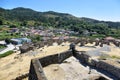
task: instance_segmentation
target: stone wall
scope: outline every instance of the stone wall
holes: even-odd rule
[[[59,54],[58,55],[58,63],[60,63],[64,61],[66,59],[72,56],[73,54],[72,55],[72,50],[68,50],[68,51],[63,52]]]
[[[29,73],[29,79],[27,80],[47,80],[45,76],[41,65],[38,59],[35,59],[31,60],[31,63]]]
[[[29,80],[47,80],[47,79],[44,74],[44,72],[42,68],[43,67],[47,66],[51,64],[55,64],[60,63],[71,56],[72,56],[72,52],[73,51],[69,50],[68,51],[60,53],[53,55],[48,56],[41,58],[31,60],[31,63],[29,73]]]
[[[120,80],[120,67],[114,66],[113,65],[106,62],[104,60],[92,59],[92,57],[91,57],[87,54],[86,53],[81,51],[82,52],[78,52],[78,50],[75,54],[75,57],[81,61],[82,62],[87,64],[88,65],[95,67],[95,68],[103,70],[111,74],[117,78],[119,80]]]
[[[80,52],[77,51],[74,53],[76,58],[80,60],[80,61],[84,63],[88,63],[89,61],[90,56],[85,53],[87,52],[83,51],[78,51]]]
[[[103,70],[113,75],[117,78],[118,78],[118,80],[120,79],[120,68],[112,65],[113,64],[110,64],[106,62],[103,61],[105,60],[92,59],[92,57],[85,52],[83,51],[76,51],[68,50],[68,51],[60,53],[53,55],[48,56],[41,58],[31,60],[31,64],[29,72],[29,80],[47,80],[47,79],[44,74],[42,67],[49,66],[47,65],[61,63],[63,61],[73,55],[82,62],[87,64],[88,65],[95,67],[95,68]]]
[[[60,63],[71,56],[72,56],[72,52],[73,51],[69,50],[68,51],[60,53],[53,55],[47,56],[39,59],[40,62],[42,66],[43,67],[47,66],[51,64],[55,64]]]
[[[39,60],[42,66],[43,67],[47,66],[51,64],[57,64],[58,62],[58,54],[54,54],[56,55],[52,55],[41,58]]]
[[[116,77],[120,80],[120,66],[119,68],[115,66],[113,66],[113,65],[103,61],[100,61],[96,63],[96,67],[100,69],[104,70],[110,73]]]

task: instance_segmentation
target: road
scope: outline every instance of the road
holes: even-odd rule
[[[6,48],[0,52],[0,54],[2,54],[6,52],[14,49],[16,47],[14,45],[10,44],[6,46],[8,47]]]

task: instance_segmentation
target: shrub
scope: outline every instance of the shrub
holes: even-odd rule
[[[5,57],[13,53],[13,51],[11,50],[9,51],[8,51],[2,54],[0,54],[0,58]]]
[[[5,41],[7,44],[10,44],[10,39],[6,38]]]

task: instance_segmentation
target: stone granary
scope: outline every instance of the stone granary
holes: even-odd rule
[[[38,48],[44,47],[45,45],[43,41],[42,42],[38,42],[34,43],[34,46]]]
[[[107,37],[103,39],[106,41],[114,41],[116,39],[112,37]]]
[[[21,53],[24,53],[30,50],[33,50],[34,46],[31,44],[22,44],[24,45],[20,46],[20,49]]]
[[[63,65],[66,63],[67,65],[72,63],[69,61],[64,61],[67,59],[71,57],[71,56],[75,57],[78,61],[79,62],[80,60],[80,63],[78,64],[84,63],[89,66],[91,66],[95,68],[96,69],[100,69],[105,71],[109,74],[110,72],[110,75],[114,76],[117,78],[114,80],[119,80],[120,78],[120,67],[116,66],[114,66],[106,61],[102,60],[97,60],[93,58],[91,58],[93,57],[85,52],[79,51],[74,50],[76,51],[71,50],[73,49],[71,47],[70,50],[60,53],[57,53],[57,54],[44,57],[40,58],[32,59],[31,62],[29,73],[29,80],[49,80],[45,72],[44,73],[44,68],[45,68],[50,65],[52,64],[56,64]],[[86,75],[90,75],[86,77],[88,78],[86,79],[95,80],[110,80],[110,77],[112,77],[107,75],[105,76],[102,74],[98,74],[100,75],[96,77],[96,76],[92,74],[92,71],[88,73],[91,73]],[[78,78],[74,80],[84,80],[81,76],[83,75],[79,75]],[[54,71],[56,71],[59,69],[56,67],[54,67]],[[74,67],[68,67],[71,68],[73,71],[75,66],[75,64]],[[74,79],[65,79],[67,78],[63,79],[64,80],[72,80]],[[74,77],[76,77],[78,76],[76,76],[73,74]],[[72,61],[74,61],[73,58]],[[92,77],[89,76],[92,75]],[[58,77],[57,80],[59,80]],[[67,72],[62,72],[65,73]],[[59,73],[58,75],[60,76]],[[78,66],[77,68],[79,68]],[[70,72],[69,70],[68,72]],[[52,72],[51,73],[52,75]]]

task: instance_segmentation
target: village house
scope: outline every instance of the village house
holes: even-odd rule
[[[27,42],[25,43],[30,43],[31,41],[31,39],[25,38],[14,38],[16,39],[11,39],[11,43],[15,45],[19,45],[24,43]]]
[[[9,32],[12,33],[18,33],[19,31],[19,29],[17,28],[10,28]]]

